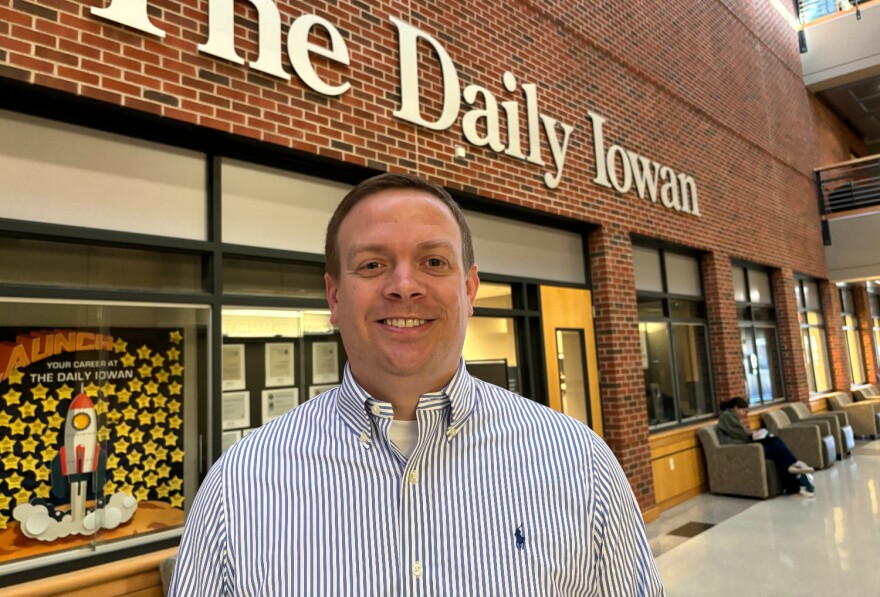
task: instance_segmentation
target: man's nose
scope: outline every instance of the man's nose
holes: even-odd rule
[[[425,294],[425,287],[416,268],[407,264],[402,264],[394,266],[386,282],[385,293],[389,298],[406,299],[416,298]]]

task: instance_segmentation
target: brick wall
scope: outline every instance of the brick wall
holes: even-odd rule
[[[106,7],[110,0],[0,0],[0,77],[11,78],[347,162],[387,170],[415,170],[450,187],[498,200],[594,223],[600,230],[590,239],[607,435],[644,506],[653,502],[648,457],[629,234],[640,234],[710,252],[707,274],[714,374],[721,398],[741,389],[739,350],[734,325],[729,259],[735,258],[823,278],[826,270],[811,171],[819,161],[813,123],[821,109],[803,87],[796,37],[783,18],[765,0],[709,0],[698,5],[634,0],[626,3],[518,0],[513,2],[361,0],[322,2],[278,1],[284,38],[291,21],[303,14],[319,14],[344,33],[351,56],[350,67],[314,58],[320,76],[331,85],[350,81],[351,91],[333,99],[308,90],[283,57],[289,82],[196,51],[208,36],[207,1],[148,0],[150,18],[166,33],[164,40],[92,17],[90,7]],[[541,179],[554,162],[542,134],[544,168],[469,144],[466,163],[453,160],[453,146],[463,143],[460,120],[445,132],[417,127],[392,117],[400,99],[397,37],[392,15],[436,37],[455,62],[462,85],[476,83],[491,90],[498,100],[523,102],[520,92],[508,93],[501,84],[504,71],[512,71],[519,84],[537,84],[540,111],[575,127],[560,187],[549,191]],[[618,144],[696,178],[702,217],[678,213],[630,193],[621,195],[591,182],[596,174],[588,110],[606,117],[605,142]],[[257,12],[249,2],[235,2],[237,51],[247,62],[257,59]],[[419,60],[424,72],[424,117],[436,117],[441,107],[438,67],[424,47]],[[805,377],[787,378],[791,392],[805,393]],[[798,349],[791,348],[785,359],[793,370]]]

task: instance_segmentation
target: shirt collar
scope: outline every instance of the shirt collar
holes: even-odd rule
[[[376,400],[357,383],[347,362],[344,368],[343,377],[337,396],[337,411],[344,423],[358,436],[362,439],[371,435],[372,431],[370,417],[375,406],[379,407],[375,415],[389,418],[393,416],[390,404]],[[448,426],[456,428],[460,427],[473,411],[476,402],[474,380],[467,372],[463,359],[460,359],[459,366],[450,382],[438,392],[423,394],[420,398],[417,410],[436,410],[450,406]]]

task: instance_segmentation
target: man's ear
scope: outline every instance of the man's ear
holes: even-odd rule
[[[473,306],[480,283],[477,266],[476,264],[473,264],[468,273],[466,280],[466,291],[468,296],[469,308],[468,307],[469,316],[473,316],[474,311]]]
[[[325,273],[325,288],[327,301],[331,314],[330,321],[333,325],[337,325],[338,287],[335,281],[329,273]]]

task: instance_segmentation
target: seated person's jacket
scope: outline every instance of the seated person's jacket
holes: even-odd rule
[[[748,443],[752,441],[752,434],[744,428],[735,410],[729,409],[722,412],[719,418],[717,426],[718,436],[719,443],[723,445]]]

